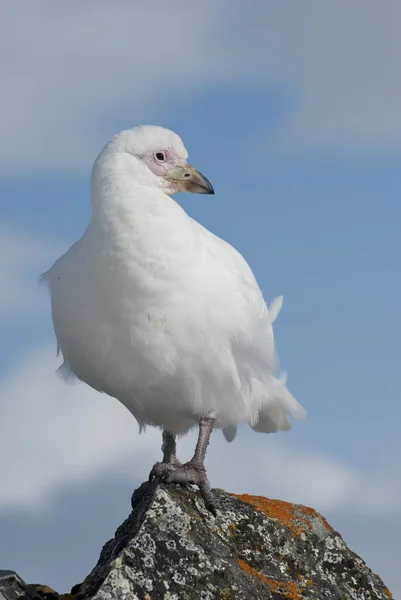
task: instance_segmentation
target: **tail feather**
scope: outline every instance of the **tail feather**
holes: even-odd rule
[[[62,380],[68,385],[73,385],[80,382],[78,377],[71,368],[65,360],[62,364],[56,371],[57,376]]]
[[[283,305],[283,296],[278,296],[272,300],[268,308],[269,318],[270,316],[271,322],[272,323],[274,323],[278,316],[280,312]]]
[[[267,409],[262,410],[259,414],[259,420],[251,427],[255,431],[265,433],[273,433],[279,431],[285,431],[291,429],[291,424],[286,413],[282,407],[277,404],[273,404]]]
[[[290,415],[297,420],[303,420],[306,416],[306,411],[289,391],[285,385],[286,377],[284,374],[280,379],[274,379],[274,388],[272,393],[259,413],[257,421],[250,426],[256,431],[268,433],[287,430],[291,429],[291,424],[288,416]]]

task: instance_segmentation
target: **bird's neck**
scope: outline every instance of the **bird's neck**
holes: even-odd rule
[[[89,229],[95,232],[98,238],[105,240],[109,248],[115,247],[116,251],[125,251],[132,248],[137,252],[151,253],[154,246],[173,248],[177,251],[182,251],[195,243],[191,219],[177,202],[159,190],[134,183],[121,177],[108,177],[98,177],[92,178],[91,192],[92,198],[92,214]]]

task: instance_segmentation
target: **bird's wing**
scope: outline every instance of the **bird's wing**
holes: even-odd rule
[[[287,389],[285,383],[285,376],[279,377],[277,372],[278,364],[274,346],[273,323],[279,314],[283,301],[282,296],[275,298],[267,308],[261,291],[249,266],[241,254],[228,243],[203,228],[199,231],[204,243],[208,247],[214,263],[219,262],[232,272],[231,292],[242,298],[242,309],[236,313],[238,317],[236,323],[232,323],[235,333],[231,347],[241,380],[253,390],[252,395],[266,397],[266,402],[260,411],[258,421],[252,425],[258,431],[274,431],[287,429],[291,426],[287,414],[291,414],[296,418],[303,418],[306,412]],[[228,442],[235,438],[236,427],[228,427],[223,432]]]
[[[238,365],[243,365],[244,369],[252,371],[256,377],[261,377],[263,382],[267,373],[271,374],[276,370],[277,366],[272,325],[278,314],[282,304],[282,297],[276,298],[268,308],[252,271],[245,259],[235,248],[200,225],[196,223],[203,247],[208,255],[207,268],[221,275],[222,283],[222,292],[225,296],[227,301],[226,306],[228,312],[234,305],[234,311],[231,315],[230,324],[233,336],[232,349]],[[219,285],[218,274],[215,281],[216,289]]]
[[[250,267],[244,258],[234,247],[205,228],[197,222],[193,221],[198,230],[204,246],[210,253],[213,263],[219,263],[232,273],[232,279],[235,283],[237,291],[247,299],[247,308],[251,316],[254,312],[259,316],[258,320],[262,320],[271,325],[276,319],[281,309],[283,302],[283,296],[275,297],[269,306],[267,307],[261,291],[253,273]]]
[[[193,221],[200,235],[205,246],[209,248],[213,254],[214,257],[224,263],[225,267],[235,271],[240,278],[260,291],[257,282],[251,269],[246,261],[240,253],[236,249],[223,239],[217,236],[197,222]]]

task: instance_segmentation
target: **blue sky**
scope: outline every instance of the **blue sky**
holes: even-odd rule
[[[253,268],[267,301],[283,293],[285,303],[275,328],[282,367],[289,372],[289,388],[308,410],[308,419],[286,434],[264,436],[243,428],[234,444],[228,445],[216,431],[207,460],[213,486],[307,503],[320,510],[395,593],[401,594],[396,558],[401,552],[400,402],[401,382],[400,257],[401,191],[401,86],[397,73],[401,44],[394,24],[401,18],[401,6],[389,1],[385,8],[369,1],[322,6],[318,1],[256,2],[251,12],[245,2],[196,4],[155,2],[148,9],[135,2],[70,2],[68,6],[46,1],[34,4],[18,0],[6,8],[0,30],[3,52],[0,168],[0,274],[4,285],[0,305],[0,453],[7,458],[0,466],[0,567],[16,569],[26,580],[45,582],[62,592],[85,576],[95,562],[101,546],[127,514],[131,490],[145,478],[159,452],[159,432],[139,436],[135,422],[118,403],[81,386],[66,386],[53,375],[57,365],[47,294],[37,286],[37,277],[82,233],[89,217],[88,179],[92,161],[108,138],[118,130],[146,122],[173,128],[183,139],[193,163],[214,183],[215,197],[181,195],[177,198],[191,215],[240,250]],[[194,439],[192,435],[181,442],[183,455],[190,454]]]

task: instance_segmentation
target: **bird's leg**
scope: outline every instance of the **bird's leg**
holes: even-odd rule
[[[162,481],[166,483],[195,484],[199,487],[207,509],[216,515],[216,509],[213,494],[206,474],[206,470],[204,466],[204,461],[208,444],[215,420],[213,417],[202,417],[199,422],[199,434],[194,454],[190,461],[182,465],[178,464],[174,465],[164,463],[158,463],[154,466],[150,475],[150,480],[155,476],[159,476]]]
[[[175,436],[168,431],[163,429],[162,438],[162,447],[161,447],[163,454],[163,463],[168,464],[180,464],[177,458],[176,453],[176,441]]]
[[[209,443],[211,433],[213,429],[215,418],[207,417],[202,417],[199,422],[199,433],[194,455],[190,462],[193,463],[198,463],[203,465],[206,453],[207,447]]]
[[[166,472],[173,470],[176,466],[181,465],[176,456],[176,440],[174,435],[167,430],[163,430],[162,437],[162,444],[161,448],[163,453],[163,458],[162,462],[155,463],[149,475],[149,481],[155,477],[160,476]]]

